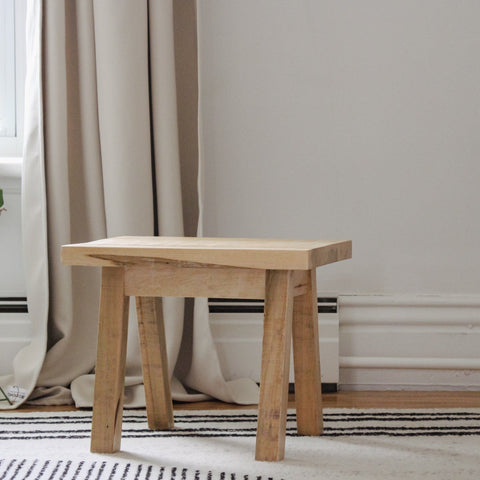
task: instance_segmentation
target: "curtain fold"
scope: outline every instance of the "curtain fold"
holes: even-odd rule
[[[183,235],[182,180],[178,130],[174,8],[174,1],[60,0],[33,0],[28,7],[28,53],[23,190],[23,220],[28,302],[34,340],[15,357],[13,374],[0,378],[0,384],[14,407],[28,400],[43,404],[62,404],[74,402],[78,406],[92,406],[100,282],[100,272],[88,267],[67,267],[60,264],[60,245],[120,235]],[[191,347],[191,363],[181,382],[173,376],[184,334],[184,300],[169,298],[163,302],[173,397],[178,400],[197,400],[207,398],[205,394],[231,402],[256,403],[258,394],[256,385],[250,381],[224,382],[208,321],[208,306],[204,299],[196,302]],[[127,360],[125,405],[130,406],[145,405],[134,302],[131,302]],[[187,393],[184,384],[201,393]]]

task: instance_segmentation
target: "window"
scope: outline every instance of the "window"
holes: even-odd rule
[[[0,0],[0,157],[22,156],[23,126],[24,91],[25,73],[25,18],[26,0]]]

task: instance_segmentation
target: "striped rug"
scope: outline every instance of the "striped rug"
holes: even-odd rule
[[[286,459],[278,464],[253,461],[256,427],[256,412],[251,410],[175,412],[175,429],[171,431],[152,431],[147,428],[145,410],[125,410],[122,434],[122,451],[112,455],[90,454],[89,449],[91,411],[43,413],[0,412],[0,480],[40,479],[51,480],[63,479],[94,480],[127,479],[184,480],[208,480],[327,479],[395,478],[476,479],[480,478],[480,409],[452,410],[363,410],[327,409],[324,414],[325,430],[323,437],[301,437],[296,434],[295,411],[289,411],[287,425]]]

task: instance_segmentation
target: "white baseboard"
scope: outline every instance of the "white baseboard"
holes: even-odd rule
[[[242,378],[250,378],[258,382],[260,381],[261,356],[263,329],[263,313],[242,312],[226,313],[214,313],[210,312],[210,323],[214,340],[218,353],[223,374],[227,380]],[[321,364],[322,382],[338,384],[339,379],[339,371],[338,358],[339,354],[338,335],[338,313],[320,313],[319,318],[320,356]],[[290,364],[290,382],[294,382],[293,369],[293,360]]]
[[[480,390],[480,297],[418,296],[345,296],[339,298],[339,312],[319,314],[320,349],[322,368],[322,381],[326,383],[337,383],[342,390]],[[223,372],[227,379],[247,377],[259,381],[260,375],[263,317],[262,313],[210,313],[210,321]],[[27,313],[2,313],[0,317],[0,375],[10,372],[11,360],[19,349],[28,343],[30,336],[30,326]],[[289,377],[293,381],[293,369]]]
[[[340,334],[340,388],[356,390],[365,389],[418,389],[422,390],[453,389],[480,390],[480,296],[407,296],[345,296],[339,298]]]

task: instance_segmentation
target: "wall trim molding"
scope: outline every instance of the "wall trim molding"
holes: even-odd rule
[[[480,358],[443,358],[429,357],[417,358],[411,357],[407,358],[399,357],[356,357],[340,356],[340,367],[347,368],[394,369],[430,369],[453,370],[480,370]]]
[[[380,305],[413,306],[467,306],[480,307],[480,295],[463,295],[431,294],[418,295],[410,294],[383,294],[379,295],[371,294],[358,294],[353,295],[342,295],[338,297],[338,304],[345,306],[376,306]]]
[[[380,389],[430,389],[436,387],[480,389],[480,295],[356,295],[339,297],[340,364],[340,382],[345,389],[375,388]]]
[[[341,311],[340,325],[429,325],[457,325],[480,326],[480,296],[469,296],[427,295],[423,296],[401,295],[389,295],[381,296],[366,295],[362,296],[343,296],[338,298],[338,304]]]
[[[20,179],[22,172],[22,166],[23,158],[19,157],[0,157],[0,178],[11,178]]]

